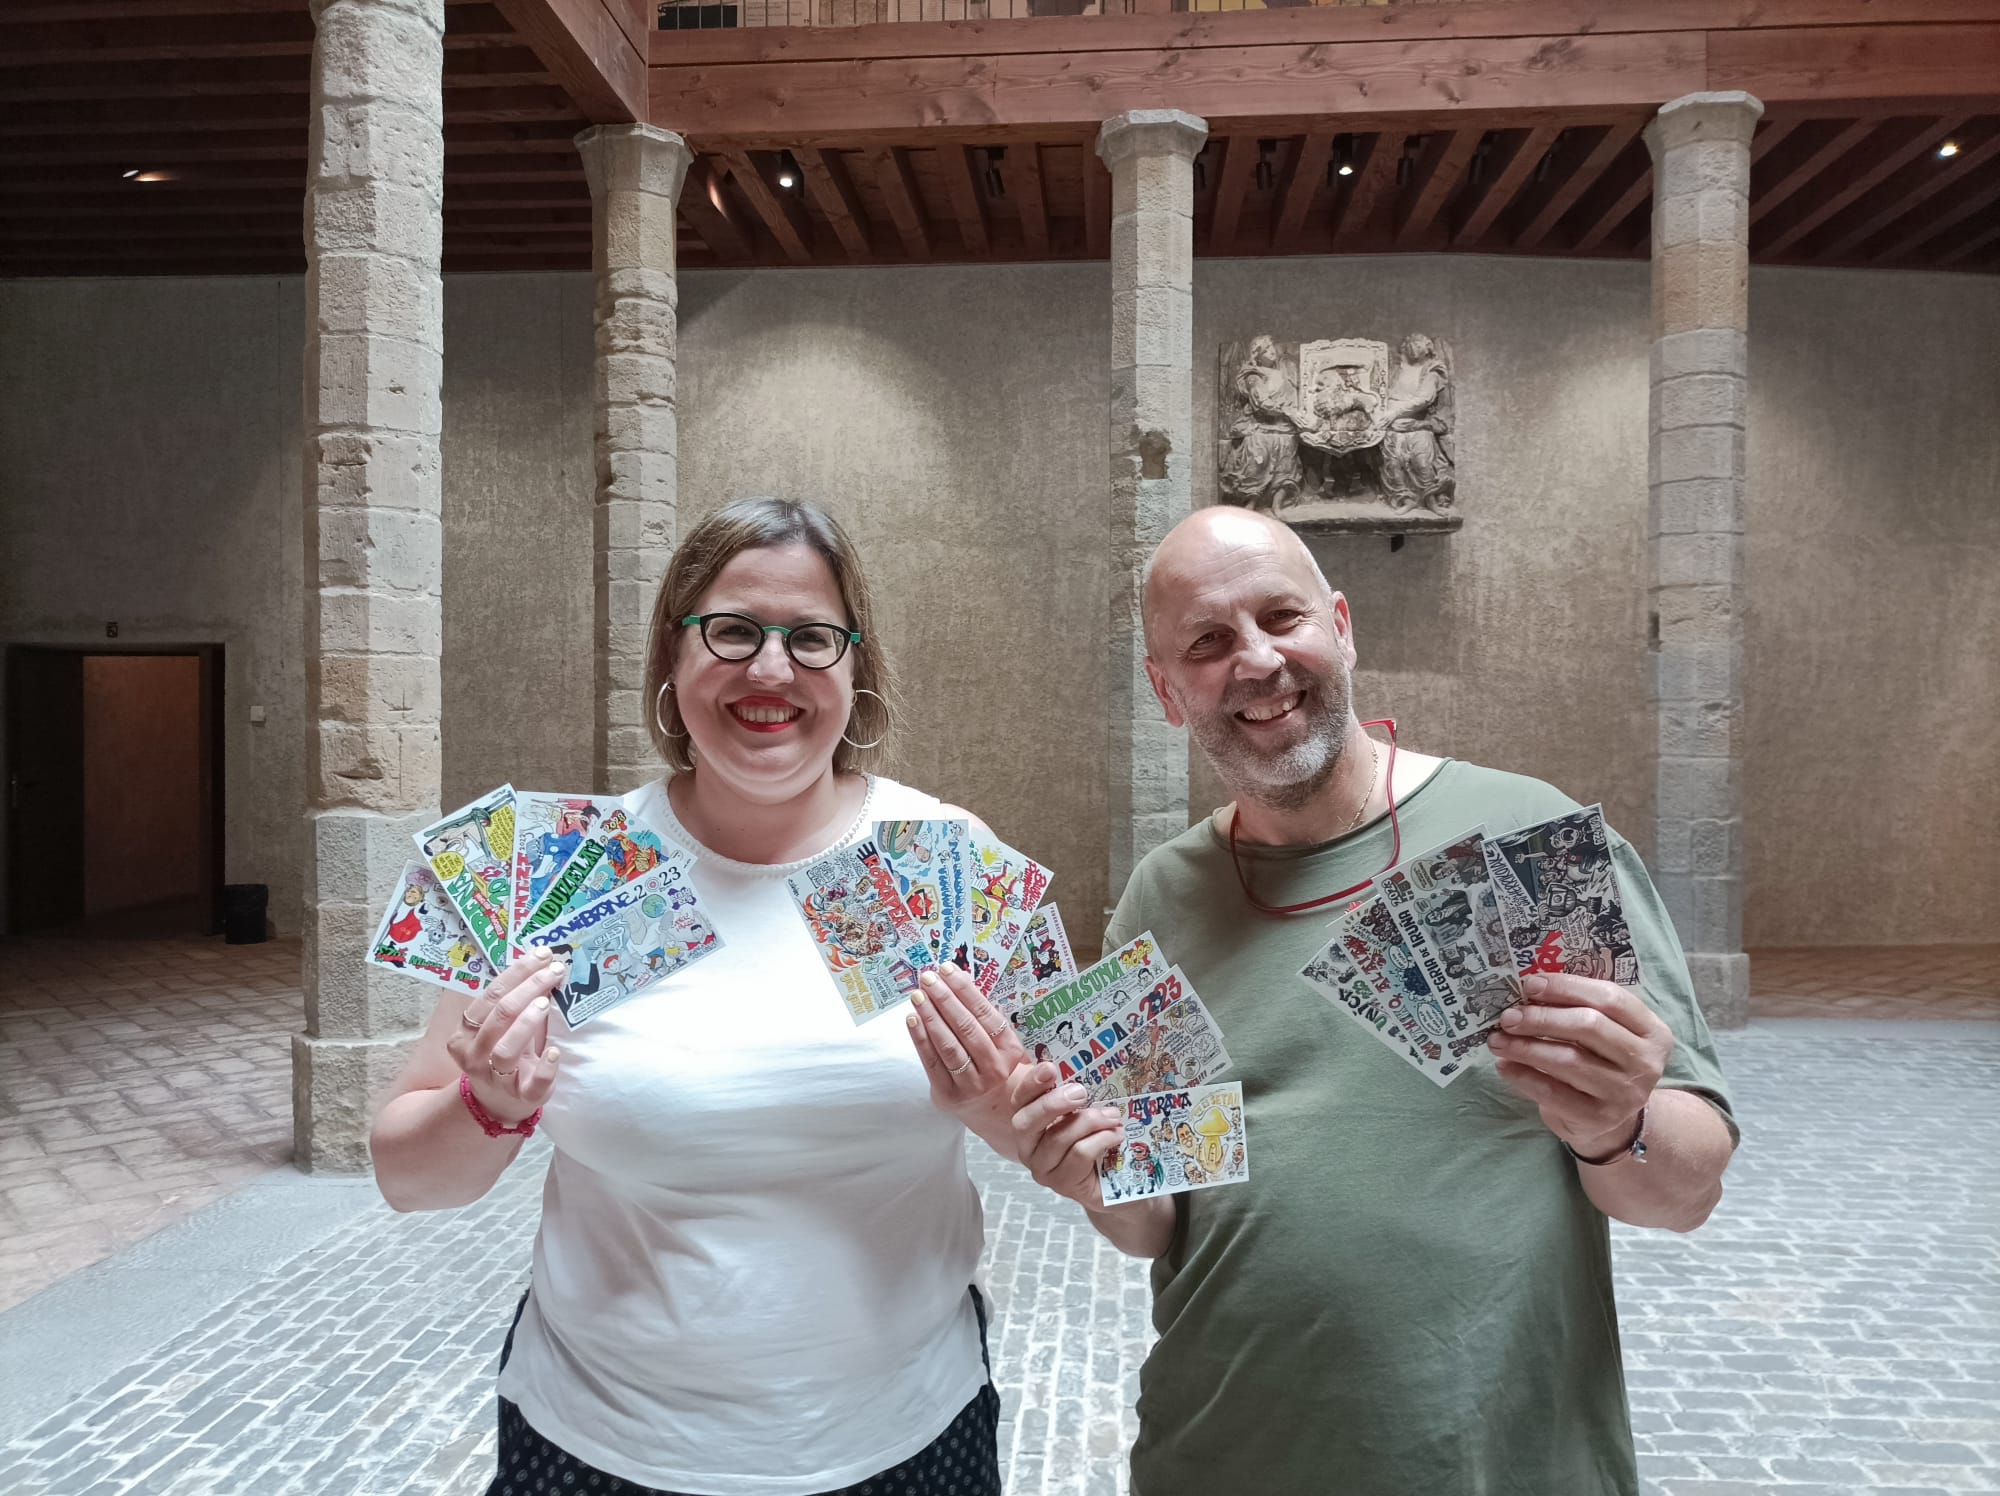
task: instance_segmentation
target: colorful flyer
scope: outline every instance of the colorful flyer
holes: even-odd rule
[[[407,863],[366,957],[367,962],[455,990],[476,993],[492,973],[465,923],[446,896],[435,874],[420,861]]]
[[[607,816],[619,808],[618,797],[517,791],[509,928],[516,941],[529,927],[529,917],[552,883]]]
[[[569,963],[568,980],[551,995],[572,1028],[654,986],[721,947],[721,941],[678,864],[668,864],[621,885],[601,899],[527,937],[528,949],[546,948]]]
[[[1029,919],[1041,903],[1052,875],[1037,862],[1003,843],[975,832],[971,838],[973,887],[971,901],[973,925],[972,974],[982,993],[991,996],[1003,975],[1007,961],[1024,934]]]
[[[1241,1085],[1230,1083],[1132,1096],[1126,1099],[1123,1142],[1100,1165],[1100,1195],[1105,1206],[1246,1181],[1250,1175]]]
[[[515,936],[516,949],[526,949],[525,937],[584,909],[614,888],[662,865],[671,864],[684,870],[693,862],[693,852],[633,822],[632,811],[619,807],[609,811],[546,888]]]
[[[817,949],[855,1025],[904,1002],[915,992],[921,971],[933,963],[929,944],[898,892],[897,878],[871,839],[821,858],[788,878],[788,888]]]
[[[490,967],[497,972],[507,964],[511,869],[514,847],[515,796],[511,786],[502,786],[415,834],[417,848],[464,921]]]
[[[1053,902],[1040,906],[1028,922],[1025,934],[1008,961],[1000,981],[991,996],[996,1005],[1009,1012],[1027,1001],[1031,1001],[1078,974],[1076,960],[1058,908]]]
[[[935,962],[949,960],[970,971],[972,857],[969,821],[933,819],[881,821],[874,824],[875,842],[897,878],[898,890],[913,919],[923,931]]]
[[[1022,1004],[1011,1016],[1030,1058],[1059,1062],[1113,1023],[1121,1024],[1129,1035],[1183,996],[1182,976],[1166,966],[1149,931],[1031,1003]]]

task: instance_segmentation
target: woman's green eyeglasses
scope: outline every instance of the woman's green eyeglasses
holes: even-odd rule
[[[737,612],[684,616],[680,626],[699,628],[703,642],[714,656],[730,663],[751,660],[762,648],[766,634],[777,633],[790,659],[805,669],[824,670],[838,663],[850,645],[862,642],[862,633],[826,623],[807,623],[789,627],[765,623]]]

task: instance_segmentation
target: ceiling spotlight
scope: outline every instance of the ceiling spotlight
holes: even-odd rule
[[[781,170],[778,177],[778,183],[782,188],[791,189],[796,185],[796,179],[789,170]]]
[[[1344,177],[1350,176],[1354,174],[1354,168],[1351,163],[1343,162],[1337,168],[1337,175]]]
[[[1351,137],[1343,135],[1336,138],[1330,159],[1327,180],[1329,186],[1333,185],[1336,177],[1347,177],[1353,174],[1353,141]]]
[[[793,156],[789,151],[780,152],[777,167],[777,182],[782,189],[791,190],[797,186],[799,179],[799,169]]]
[[[139,176],[139,168],[126,169],[122,174],[123,180],[133,180]]]
[[[173,181],[177,179],[178,172],[163,170],[148,170],[137,174],[132,179],[142,183]]]
[[[1936,154],[1941,158],[1948,158],[1958,155],[1961,147],[1954,141],[1947,140],[1938,147]]]

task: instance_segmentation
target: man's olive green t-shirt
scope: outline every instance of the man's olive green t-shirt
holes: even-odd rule
[[[1133,1496],[1627,1496],[1638,1488],[1616,1323],[1607,1221],[1582,1192],[1577,1169],[1531,1105],[1500,1082],[1490,1053],[1478,1052],[1448,1087],[1438,1088],[1298,975],[1327,938],[1338,905],[1287,919],[1258,914],[1247,902],[1213,818],[1151,853],[1135,871],[1109,926],[1107,950],[1148,928],[1214,1014],[1243,1088],[1251,1174],[1247,1182],[1180,1195],[1174,1243],[1152,1270],[1157,1341],[1142,1370]],[[1676,1036],[1663,1084],[1698,1091],[1730,1119],[1728,1094],[1670,922],[1635,851],[1612,832],[1614,859],[1647,999]],[[1481,825],[1496,836],[1577,808],[1560,791],[1531,779],[1448,761],[1399,806],[1402,855],[1422,853]],[[1318,848],[1238,848],[1253,889],[1270,906],[1310,900],[1374,877],[1392,859],[1392,823],[1386,818]]]

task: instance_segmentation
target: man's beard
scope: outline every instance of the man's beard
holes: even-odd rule
[[[1191,734],[1226,785],[1234,793],[1279,810],[1297,810],[1309,802],[1331,778],[1350,740],[1352,720],[1352,682],[1346,668],[1338,663],[1325,676],[1312,676],[1288,663],[1273,680],[1235,686],[1213,712],[1194,712],[1185,701],[1178,702]],[[1249,707],[1272,704],[1302,690],[1306,695],[1293,715],[1304,715],[1304,735],[1285,748],[1269,749],[1252,742],[1235,714]]]

